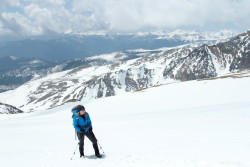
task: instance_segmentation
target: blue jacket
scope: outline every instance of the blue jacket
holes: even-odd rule
[[[73,125],[76,131],[80,133],[84,133],[88,132],[88,131],[92,126],[92,122],[91,122],[89,114],[86,112],[83,116],[79,116],[78,114],[78,110],[74,110],[73,113],[73,117],[72,115],[73,121]]]

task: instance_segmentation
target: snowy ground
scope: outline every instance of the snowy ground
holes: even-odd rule
[[[160,166],[165,167],[250,167],[250,86],[249,88],[250,77],[237,79],[222,79],[203,81],[194,81],[165,85],[133,93],[122,94],[118,96],[96,100],[89,104],[85,104],[86,108],[90,115],[93,123],[95,133],[106,154],[103,159],[95,159],[93,155],[94,151],[88,139],[85,139],[85,154],[88,156],[84,159],[80,159],[78,151],[73,160],[70,159],[77,144],[74,135],[70,110],[75,104],[71,103],[51,110],[15,115],[0,115],[0,167],[46,167],[65,167],[91,166],[100,167],[144,167],[148,166],[156,167]]]

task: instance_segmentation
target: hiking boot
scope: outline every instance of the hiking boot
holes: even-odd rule
[[[98,158],[102,158],[102,155],[100,154],[95,156]]]
[[[80,158],[83,158],[84,156],[83,148],[79,148],[80,156]]]
[[[99,153],[99,149],[97,143],[95,143],[94,145],[93,143],[93,147],[95,151],[95,156],[98,158],[102,158],[102,155]]]

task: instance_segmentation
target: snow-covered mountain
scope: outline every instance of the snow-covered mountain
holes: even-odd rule
[[[237,36],[226,42],[219,43],[215,45],[204,45],[196,48],[186,57],[171,61],[169,65],[165,69],[163,76],[183,81],[204,78],[208,78],[239,70],[242,70],[250,68],[250,30],[248,32]]]
[[[23,113],[23,111],[13,106],[6,104],[0,102],[0,114],[12,114]]]
[[[196,47],[186,46],[168,49],[159,53],[155,53],[134,59],[101,66],[94,66],[84,65],[71,70],[53,74],[27,83],[15,90],[0,94],[0,101],[14,105],[26,111],[50,108],[63,104],[67,102],[78,101],[86,102],[93,99],[116,95],[123,92],[138,91],[146,88],[168,83],[191,80],[208,78],[220,76],[233,72],[250,68],[250,32],[248,32],[237,36],[226,42],[219,43],[215,45],[204,45]],[[108,59],[108,56],[104,56],[103,59]],[[123,57],[121,54],[117,57]],[[15,93],[15,97],[11,96]],[[114,55],[108,55],[114,57]]]
[[[172,31],[164,30],[155,30],[157,31],[146,32],[142,32],[134,34],[113,34],[102,32],[103,33],[69,34],[64,36],[50,37],[35,37],[28,39],[16,41],[10,41],[0,42],[0,92],[14,89],[24,83],[33,79],[34,78],[44,76],[53,73],[71,69],[79,66],[92,64],[101,65],[113,63],[111,60],[104,59],[96,60],[83,58],[86,57],[105,54],[106,56],[111,53],[111,55],[117,55],[116,59],[120,61],[125,61],[130,59],[137,58],[141,54],[159,52],[158,48],[165,47],[175,47],[180,45],[192,43],[207,44],[213,44],[219,41],[224,40],[236,35],[236,32],[229,30],[222,30],[218,32],[187,31],[181,30]],[[124,57],[118,58],[120,53]],[[139,50],[137,48],[145,48]]]
[[[250,161],[250,133],[249,129],[250,125],[250,78],[248,72],[248,77],[241,74],[235,75],[236,79],[231,76],[209,80],[184,82],[159,86],[138,92],[130,92],[107,98],[97,99],[89,103],[83,103],[92,120],[93,130],[105,154],[103,159],[96,159],[91,142],[86,137],[84,148],[85,158],[80,158],[78,148],[78,140],[75,140],[75,132],[72,124],[71,109],[80,102],[66,104],[62,106],[51,109],[22,114],[10,115],[0,115],[0,162],[2,167],[81,167],[85,166],[90,167],[250,167]],[[76,154],[72,153],[76,150]],[[73,160],[70,159],[74,155]]]
[[[0,57],[0,92],[5,92],[3,91],[11,90],[16,88],[24,83],[36,78],[45,76],[54,73],[69,70],[81,66],[99,66],[111,64],[129,60],[133,59],[147,55],[161,52],[161,49],[153,50],[148,50],[139,49],[133,50],[122,51],[90,57],[91,58],[74,59],[66,61],[49,61],[38,59],[22,58],[16,57],[10,56],[12,57]]]
[[[142,31],[134,33],[111,33],[106,31],[88,32],[87,32],[79,34],[66,33],[68,34],[75,35],[88,36],[92,35],[107,36],[113,36],[111,37],[124,35],[131,36],[139,37],[146,36],[155,36],[157,40],[158,39],[169,39],[187,41],[191,42],[212,41],[224,40],[237,35],[239,33],[238,32],[234,30],[224,29],[217,31],[203,31],[178,29],[173,31],[165,29],[155,29],[157,30],[146,31]]]
[[[25,58],[10,56],[8,57],[0,57],[0,92],[2,92],[16,88],[22,84],[30,80],[36,76],[45,75],[51,73],[51,68],[61,63],[57,62],[49,61],[38,59]]]
[[[178,29],[178,30],[173,31],[163,30],[158,30],[150,32],[140,32],[136,34],[139,35],[155,35],[159,37],[156,39],[176,39],[184,41],[195,42],[199,42],[212,43],[212,42],[224,40],[237,35],[238,32],[231,30],[210,31],[191,31]]]

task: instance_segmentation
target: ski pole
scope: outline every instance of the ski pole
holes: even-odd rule
[[[73,159],[73,158],[76,152],[77,148],[79,144],[78,142],[75,149],[75,150],[71,158],[72,161]]]
[[[99,141],[97,142],[99,146],[103,153],[104,155],[105,153],[100,144]]]

